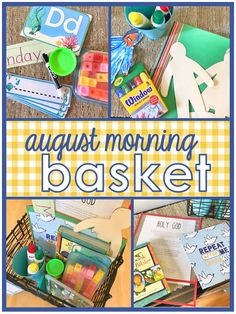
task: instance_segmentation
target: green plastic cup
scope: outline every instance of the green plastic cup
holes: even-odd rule
[[[73,51],[67,48],[63,47],[59,48],[57,48],[50,53],[49,60],[49,64],[51,69],[56,75],[61,76],[66,76],[70,74],[75,70],[77,62],[77,59]]]
[[[64,264],[60,259],[54,258],[56,259],[52,259],[47,263],[46,268],[47,273],[51,276],[57,279],[59,279],[63,273],[64,269]]]

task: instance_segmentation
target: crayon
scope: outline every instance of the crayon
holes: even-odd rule
[[[124,96],[125,94],[123,90],[124,89],[118,88],[115,90],[117,96],[120,98]]]
[[[127,85],[129,84],[123,84],[122,89],[125,93],[125,94],[130,92],[131,90],[129,86]]]
[[[142,81],[139,76],[135,76],[137,77],[134,77],[133,82],[134,80],[135,85],[138,86],[143,83],[142,82]]]
[[[149,79],[146,73],[144,72],[143,71],[140,75],[140,79],[141,79],[143,83],[147,82]]]
[[[136,85],[132,79],[129,83],[129,84],[131,88],[132,89],[133,89],[137,86]]]

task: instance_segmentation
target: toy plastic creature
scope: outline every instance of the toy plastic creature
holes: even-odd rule
[[[111,81],[112,83],[115,79],[115,78],[118,73],[125,75],[127,75],[131,66],[132,66],[134,46],[138,44],[142,39],[143,38],[143,34],[139,32],[135,29],[131,29],[123,36],[112,36],[111,39]]]

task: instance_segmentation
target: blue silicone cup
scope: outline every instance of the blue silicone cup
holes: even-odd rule
[[[127,22],[131,27],[136,29],[149,39],[154,41],[159,39],[167,33],[167,30],[171,22],[172,18],[173,12],[168,22],[157,28],[146,29],[138,28],[134,27],[130,22],[128,18],[128,14],[133,10],[132,7],[133,6],[128,6],[124,8],[124,12],[125,18]]]
[[[28,265],[27,251],[28,247],[24,247],[20,249],[13,258],[12,263],[12,267],[14,272],[18,275],[22,277],[36,281],[39,281],[41,277],[45,272],[45,262],[37,273],[33,275],[28,275],[27,271]]]

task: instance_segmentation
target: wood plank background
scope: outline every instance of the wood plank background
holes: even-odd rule
[[[175,7],[175,12],[172,20],[184,23],[227,37],[229,37],[230,31],[230,18],[229,7],[205,6],[193,6],[187,7]],[[154,65],[158,56],[165,39],[165,35],[160,40],[152,41],[145,37],[135,48],[135,53],[137,60],[142,62],[145,66],[148,72],[150,72]],[[124,7],[112,7],[112,35],[124,35],[130,28],[124,17]],[[120,102],[112,87],[111,105],[112,103],[111,112],[111,117],[129,117],[129,114]]]
[[[80,6],[73,7],[67,6],[69,8],[93,15],[92,16],[92,20],[84,44],[83,48],[108,52],[108,8],[106,7]],[[27,39],[21,36],[20,33],[23,27],[26,18],[31,7],[7,7],[7,45],[10,45],[26,41]],[[97,105],[86,103],[73,97],[72,102],[67,115],[67,118],[104,118],[108,116],[107,108]],[[7,99],[7,118],[39,118],[46,119],[50,117],[42,113],[17,102]],[[10,74],[11,73],[28,76],[33,78],[37,78],[45,80],[51,80],[48,72],[43,63],[39,63],[26,66],[23,66],[9,69]],[[59,78],[60,83],[68,84],[71,85],[73,80],[73,73],[71,75],[63,78]]]

